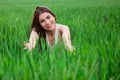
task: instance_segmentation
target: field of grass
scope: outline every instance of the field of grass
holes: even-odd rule
[[[0,80],[120,80],[120,0],[28,0],[0,0]],[[73,46],[76,48],[75,55],[72,53],[62,48],[62,46],[58,46],[52,51],[47,51],[43,50],[44,52],[43,54],[39,53],[37,45],[35,49],[31,52],[23,50],[23,43],[24,41],[28,41],[30,32],[30,28],[32,19],[32,17],[35,7],[41,5],[48,6],[55,14],[57,18],[57,22],[59,23],[68,25],[70,29],[72,42]]]

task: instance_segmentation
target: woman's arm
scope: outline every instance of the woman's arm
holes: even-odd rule
[[[30,35],[29,42],[24,44],[25,48],[24,46],[25,51],[27,49],[30,51],[32,51],[33,47],[34,49],[36,45],[36,42],[39,36],[38,35],[36,31],[32,30]]]
[[[74,49],[71,43],[70,34],[69,27],[62,25],[60,30],[61,32],[61,36],[65,46],[66,49],[67,47],[70,51],[74,51],[72,50]]]

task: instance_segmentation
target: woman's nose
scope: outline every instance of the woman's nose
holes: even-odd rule
[[[45,24],[49,24],[50,23],[49,20],[44,21],[47,23]]]

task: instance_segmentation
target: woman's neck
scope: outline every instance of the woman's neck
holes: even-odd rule
[[[52,30],[48,31],[46,31],[46,32],[48,36],[54,36],[55,33],[55,29]]]

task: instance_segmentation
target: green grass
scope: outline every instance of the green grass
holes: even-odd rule
[[[119,70],[120,64],[120,1],[118,0],[63,0],[65,1],[59,0],[28,0],[30,1],[24,0],[19,1],[17,0],[1,0],[0,3],[0,80],[119,80],[120,78],[120,68]],[[33,51],[33,52],[24,51],[23,48],[23,43],[24,41],[28,41],[30,32],[30,28],[33,12],[36,6],[39,6],[37,5],[42,5],[47,6],[54,12],[57,18],[57,22],[60,23],[68,25],[70,29],[72,42],[73,46],[75,46],[76,50],[76,52],[75,50],[76,55],[74,55],[70,52],[65,50],[62,46],[58,46],[52,51],[48,51],[42,50],[45,52],[41,55],[38,51],[38,47],[36,47]]]

